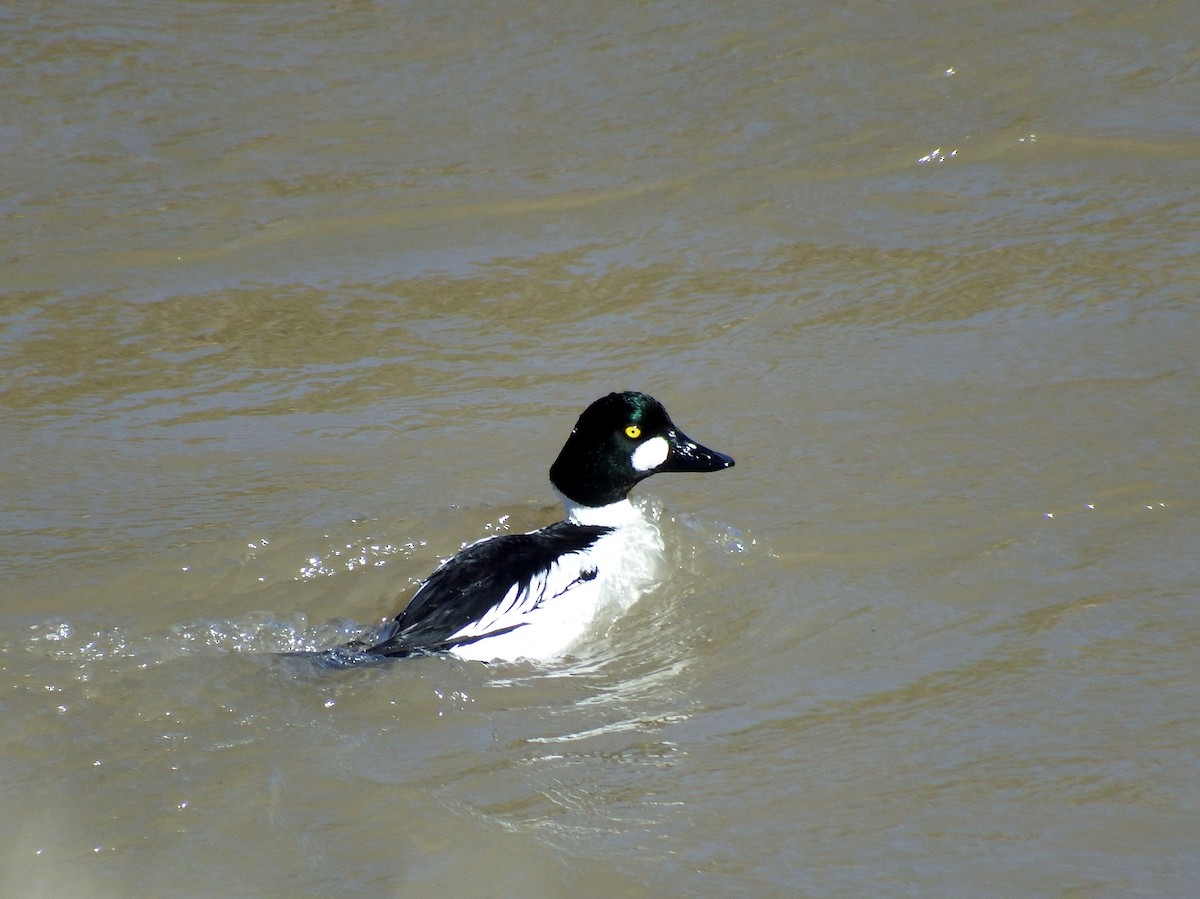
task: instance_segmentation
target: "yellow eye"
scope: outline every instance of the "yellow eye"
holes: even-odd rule
[[[625,428],[625,435],[631,439],[636,439],[640,437],[641,433],[641,429],[636,425],[631,424]]]

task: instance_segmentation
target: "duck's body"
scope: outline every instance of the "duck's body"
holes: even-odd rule
[[[624,499],[620,519],[609,524],[585,524],[570,518],[529,533],[493,536],[468,546],[433,572],[405,608],[366,652],[375,655],[402,656],[443,650],[462,658],[482,661],[553,658],[562,655],[581,638],[602,606],[620,607],[632,602],[661,576],[662,542],[657,527]]]
[[[599,611],[607,605],[628,606],[661,576],[663,544],[657,527],[628,501],[628,492],[639,480],[661,471],[714,471],[733,466],[732,458],[697,445],[675,428],[660,403],[643,393],[607,395],[583,412],[551,470],[551,480],[564,502],[566,519],[531,533],[491,536],[470,545],[437,568],[413,596],[407,607],[370,642],[360,642],[320,654],[327,663],[345,667],[385,658],[444,652],[466,659],[492,661],[524,659],[547,660],[563,655],[584,635]]]

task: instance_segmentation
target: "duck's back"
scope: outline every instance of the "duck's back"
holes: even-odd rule
[[[567,604],[559,601],[569,598],[571,606],[587,605],[580,589],[598,577],[596,569],[588,566],[588,554],[613,528],[561,522],[534,532],[490,537],[471,545],[436,569],[390,626],[383,639],[365,651],[373,655],[398,656],[448,650],[468,658],[480,657],[467,648],[474,644],[493,641],[500,636],[550,623],[545,613]],[[503,658],[507,654],[491,655],[493,648],[480,647],[488,658]]]

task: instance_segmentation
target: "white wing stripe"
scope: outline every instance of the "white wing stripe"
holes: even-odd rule
[[[544,600],[559,599],[584,580],[580,578],[577,563],[566,568],[557,560],[548,570],[538,573],[525,588],[515,583],[500,601],[480,618],[463,627],[448,638],[448,642],[469,638],[481,637],[487,634],[519,626],[527,622],[527,616],[539,608]],[[563,560],[578,558],[578,553],[565,556]],[[559,588],[553,591],[548,589],[553,582]]]

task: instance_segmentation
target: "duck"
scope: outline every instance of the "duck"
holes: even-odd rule
[[[664,547],[658,527],[628,498],[633,487],[650,476],[672,472],[710,473],[734,467],[734,458],[694,442],[673,423],[662,403],[644,392],[613,392],[593,402],[581,413],[549,471],[550,483],[564,506],[564,519],[532,532],[491,535],[467,546],[437,567],[416,591],[404,609],[370,638],[314,653],[292,653],[316,657],[325,667],[352,667],[397,658],[442,654],[478,662],[550,661],[569,653],[586,635],[602,609],[625,610],[662,577]]]

